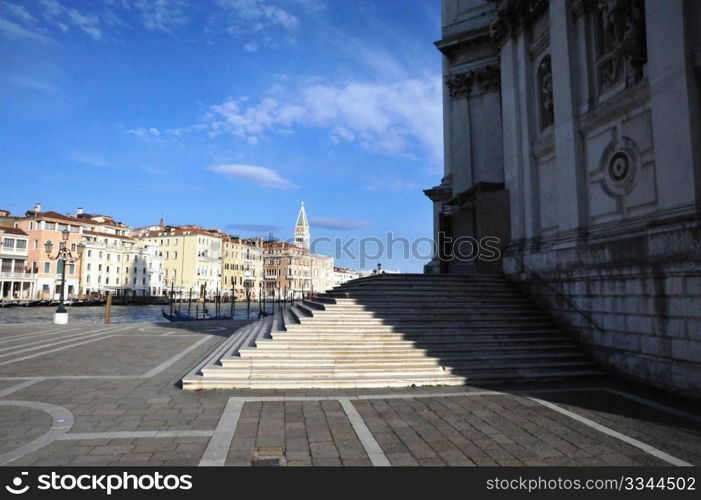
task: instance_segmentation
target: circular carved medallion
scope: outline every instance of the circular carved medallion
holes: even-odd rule
[[[617,152],[610,158],[608,169],[608,173],[612,180],[616,182],[620,182],[626,179],[630,171],[630,160],[627,154],[623,152]]]

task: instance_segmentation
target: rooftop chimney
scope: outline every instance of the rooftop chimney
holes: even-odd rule
[[[78,207],[76,213],[77,216],[83,215],[84,211],[83,213],[83,209],[82,207]]]
[[[40,203],[36,203],[34,209],[35,212],[41,212],[41,208],[42,208]]]

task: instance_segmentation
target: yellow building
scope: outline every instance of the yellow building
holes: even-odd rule
[[[163,273],[163,284],[165,291],[173,290],[177,293],[187,294],[192,290],[193,297],[212,296],[218,291],[222,290],[221,274],[222,270],[222,240],[227,236],[215,229],[207,229],[193,225],[185,226],[166,226],[159,230],[143,232],[135,237],[160,246],[159,254],[162,259]]]
[[[222,265],[222,288],[225,295],[235,294],[237,300],[246,299],[246,291],[248,290],[252,299],[257,301],[260,284],[263,278],[263,249],[252,241],[229,236],[223,238]]]

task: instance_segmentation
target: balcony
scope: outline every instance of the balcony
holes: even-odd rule
[[[4,255],[13,256],[28,256],[28,251],[26,247],[21,249],[14,247],[6,246],[2,246],[0,249],[0,253]]]
[[[16,280],[32,280],[36,279],[36,273],[24,273],[4,272],[0,272],[0,279],[5,280],[9,279]]]

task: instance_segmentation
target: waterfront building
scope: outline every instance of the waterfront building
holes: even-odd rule
[[[0,226],[0,300],[26,300],[35,296],[36,273],[31,272],[28,255],[29,241],[29,235],[21,229],[14,227]]]
[[[181,226],[166,226],[155,231],[150,231],[134,234],[135,238],[159,246],[159,255],[162,259],[163,279],[163,287],[166,292],[174,291],[179,294],[189,294],[191,290],[194,297],[201,297],[205,294],[209,297],[222,290],[222,241],[227,235],[216,229],[208,229],[195,225],[185,225]]]
[[[443,55],[445,166],[440,184],[424,192],[432,199],[437,253],[425,270],[432,273],[506,272],[587,345],[600,362],[624,374],[672,390],[698,394],[701,389],[701,316],[698,305],[701,283],[701,2],[674,0],[552,0],[442,0],[442,39],[435,44]],[[499,237],[499,252],[480,257],[459,255],[445,240],[469,237],[479,241],[486,237]]]
[[[238,301],[245,299],[247,290],[252,300],[257,300],[261,284],[263,280],[263,249],[253,241],[245,240],[232,236],[225,236],[222,240],[223,244],[222,265],[222,281],[221,288],[225,295],[234,295]]]
[[[28,262],[31,272],[36,275],[36,283],[34,295],[37,298],[53,300],[60,297],[61,277],[63,262],[59,260],[51,260],[45,250],[45,243],[50,240],[55,246],[53,252],[55,257],[57,247],[67,245],[73,254],[77,256],[77,247],[84,239],[84,231],[87,225],[84,220],[68,215],[63,215],[53,211],[42,212],[41,204],[37,203],[34,209],[26,212],[25,217],[16,221],[15,225],[28,235]],[[77,297],[80,283],[80,260],[68,264],[66,271],[66,298],[72,298]],[[61,237],[64,230],[68,230],[68,239],[64,242]]]

